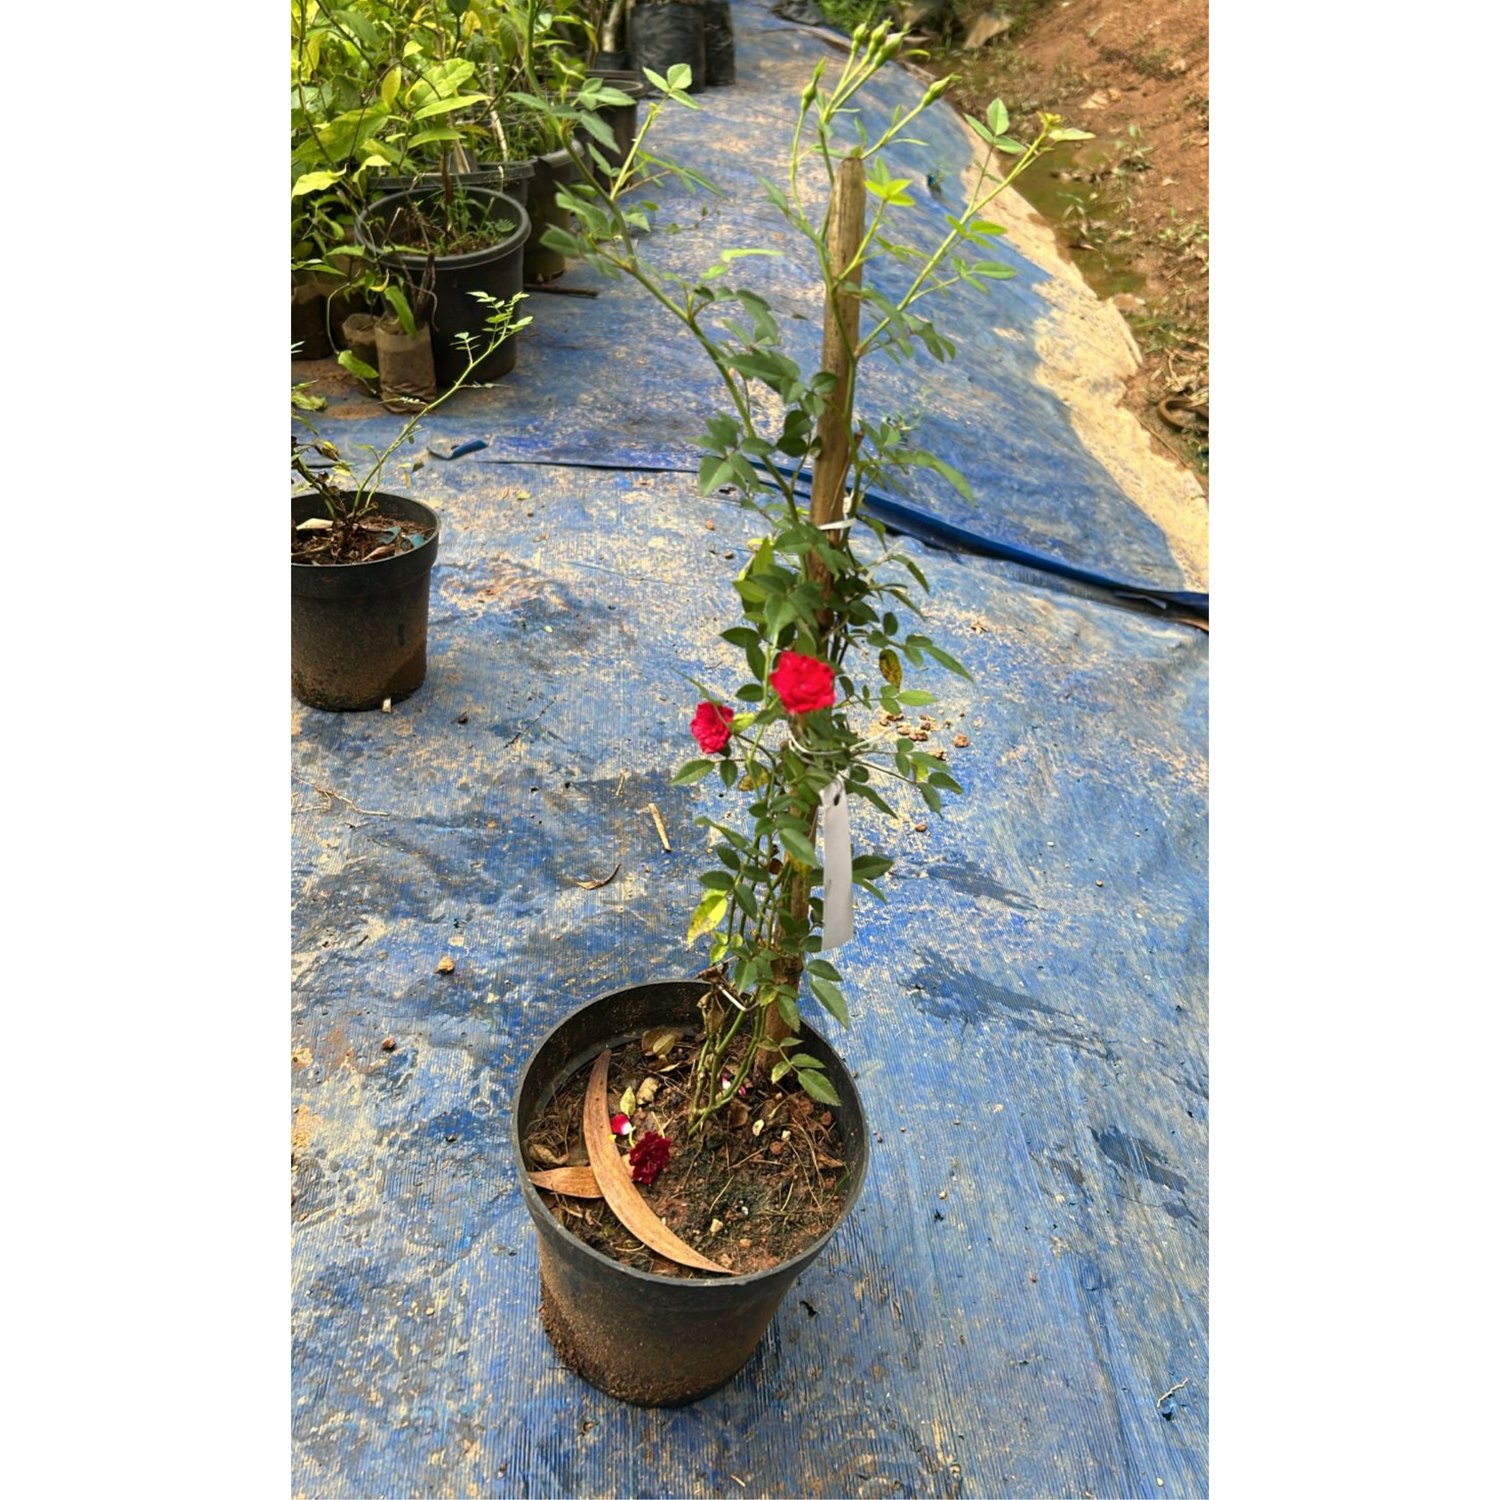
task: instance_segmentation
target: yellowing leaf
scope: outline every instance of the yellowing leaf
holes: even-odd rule
[[[891,648],[885,648],[879,654],[879,665],[882,677],[893,686],[899,689],[903,679],[903,667],[899,656]]]
[[[690,946],[700,936],[713,930],[724,917],[728,906],[728,895],[722,892],[710,891],[699,905],[692,918],[686,941]]]

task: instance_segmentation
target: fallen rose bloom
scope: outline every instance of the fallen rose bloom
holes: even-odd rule
[[[647,1131],[632,1148],[628,1155],[634,1181],[650,1185],[669,1160],[671,1141],[655,1132]]]
[[[779,657],[769,679],[771,686],[776,690],[789,714],[798,715],[832,707],[835,701],[834,674],[831,667],[818,659],[787,651]]]
[[[724,750],[730,739],[730,726],[735,712],[726,705],[716,705],[705,701],[700,702],[690,727],[693,735],[702,750],[708,754],[715,754]]]

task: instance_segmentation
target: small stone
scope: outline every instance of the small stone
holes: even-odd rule
[[[964,734],[960,733],[954,737],[953,743],[956,748],[967,748],[970,744],[969,738]]]
[[[744,1249],[750,1249],[752,1245],[752,1240],[748,1237],[741,1237],[738,1242],[739,1248]]]
[[[722,1220],[716,1218],[712,1220],[709,1231],[710,1235],[718,1234],[723,1228]]]
[[[391,1052],[395,1050],[397,1044],[394,1036],[386,1036],[381,1044],[381,1049],[386,1052]]]
[[[785,1146],[782,1141],[778,1140],[772,1142],[769,1147],[770,1153],[774,1156],[778,1156],[784,1152]]]
[[[939,1192],[938,1196],[940,1200],[946,1200],[947,1196],[947,1190],[943,1190]]]
[[[1096,886],[1103,888],[1105,882],[1101,879],[1096,879]]]
[[[450,974],[454,971],[455,966],[451,957],[445,955],[439,962],[435,971],[441,974]]]
[[[928,824],[924,821],[913,825],[915,832],[922,833],[926,832],[928,828]]]

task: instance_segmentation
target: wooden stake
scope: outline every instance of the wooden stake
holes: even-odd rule
[[[854,264],[865,235],[865,170],[862,158],[850,157],[840,163],[834,183],[829,230],[829,253],[837,291],[831,291],[825,305],[822,370],[835,376],[836,384],[817,426],[820,451],[813,465],[810,519],[815,526],[843,520],[845,488],[851,455],[849,433],[855,371],[850,354],[859,341],[861,266]],[[830,576],[820,558],[808,553],[808,576],[826,590]],[[833,546],[843,545],[843,531],[825,533]]]
[[[817,427],[820,450],[814,460],[809,518],[814,526],[843,520],[845,489],[851,457],[850,424],[856,370],[850,354],[859,341],[861,267],[855,263],[865,234],[865,170],[862,158],[850,157],[840,163],[833,186],[828,242],[834,284],[825,301],[822,371],[833,374],[836,382]],[[761,1049],[755,1060],[758,1073],[768,1073],[789,1030],[777,1005],[768,1007]],[[812,882],[799,867],[792,878],[788,901],[794,917],[806,921]],[[774,964],[774,979],[796,991],[801,984],[801,956]],[[820,558],[811,550],[806,555],[808,577],[827,597],[832,575]],[[824,658],[832,614],[825,611],[820,621],[819,655]],[[846,530],[824,532],[831,546],[845,546]],[[808,815],[807,838],[815,840],[815,810]]]

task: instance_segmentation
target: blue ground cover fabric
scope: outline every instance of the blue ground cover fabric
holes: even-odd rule
[[[854,841],[894,856],[890,906],[860,901],[854,940],[841,952],[854,1026],[832,1039],[855,1070],[877,1142],[859,1206],[786,1301],[749,1366],[722,1391],[684,1410],[647,1411],[615,1403],[564,1369],[539,1327],[535,1241],[508,1149],[509,1107],[528,1053],[566,1012],[622,983],[689,974],[702,960],[681,943],[705,849],[693,816],[719,807],[716,782],[672,789],[696,698],[682,672],[732,685],[733,578],[748,558],[756,519],[660,460],[689,452],[711,387],[609,291],[625,375],[567,376],[606,304],[549,299],[515,384],[461,398],[428,432],[482,432],[490,448],[417,471],[410,490],[442,515],[425,686],[391,713],[329,714],[292,706],[292,1491],[311,1496],[1191,1496],[1208,1492],[1207,635],[1202,630],[1058,587],[1003,562],[906,545],[934,585],[928,633],[970,667],[973,683],[930,671],[954,765],[968,791],[938,820],[911,798],[897,827],[855,812]],[[1019,367],[1007,375],[1026,410],[998,427],[974,486],[985,524],[1173,585],[1177,579],[1135,508],[1109,491]],[[701,146],[780,115],[765,98],[816,41],[737,5],[741,85],[711,94]],[[933,447],[975,475],[967,383],[960,379]],[[370,440],[390,419],[342,415],[334,435]],[[1023,320],[1029,274],[1001,287]],[[673,851],[663,852],[646,804],[659,808]],[[1088,492],[1091,522],[1074,528],[1070,508]],[[552,460],[592,455],[615,467],[572,467]]]

